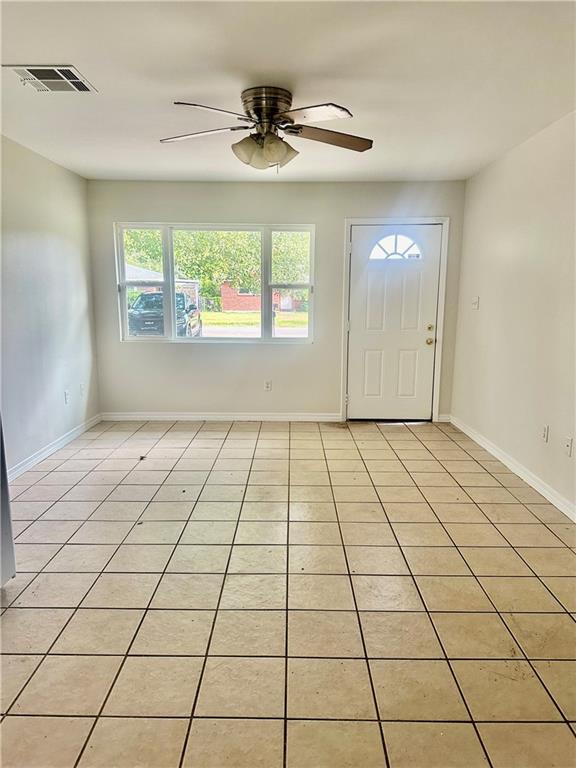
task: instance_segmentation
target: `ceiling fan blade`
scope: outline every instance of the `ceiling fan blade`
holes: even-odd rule
[[[245,121],[252,123],[256,122],[254,119],[246,115],[227,110],[194,103],[185,102],[179,101],[175,101],[173,105],[179,105],[190,106],[201,110],[215,112],[223,114],[230,115],[237,117],[237,119]]]
[[[281,121],[285,120],[291,123],[318,122],[328,120],[352,117],[352,113],[344,107],[331,103],[316,105],[294,109],[284,112],[276,116],[275,121]]]
[[[287,134],[332,145],[359,152],[363,152],[373,147],[373,140],[347,134],[309,126],[297,125],[291,125],[283,129]]]
[[[245,125],[247,126],[235,126],[199,131],[197,132],[160,139],[160,143],[167,143],[181,141],[197,137],[213,134],[233,131],[251,130],[252,126]]]

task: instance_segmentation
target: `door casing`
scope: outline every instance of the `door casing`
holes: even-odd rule
[[[440,264],[438,294],[438,306],[436,336],[436,346],[434,364],[434,378],[432,398],[432,421],[439,421],[441,417],[439,410],[440,405],[441,371],[444,329],[448,246],[450,217],[383,217],[381,218],[345,218],[345,252],[343,281],[344,285],[343,297],[342,358],[341,415],[344,422],[348,415],[347,393],[348,389],[348,350],[350,295],[351,253],[352,248],[351,235],[353,226],[406,225],[429,224],[441,224]]]

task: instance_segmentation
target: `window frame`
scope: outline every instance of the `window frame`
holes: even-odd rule
[[[120,322],[120,341],[128,343],[221,344],[313,344],[314,328],[315,260],[315,225],[273,224],[201,224],[189,223],[115,222],[114,227],[118,303]],[[175,335],[176,323],[174,259],[172,234],[174,230],[207,231],[242,231],[261,232],[261,276],[260,337],[179,337]],[[160,230],[162,234],[163,258],[163,281],[126,281],[124,250],[124,230],[141,229]],[[272,232],[310,232],[310,242],[309,283],[271,283],[272,265]],[[128,310],[126,298],[127,289],[130,285],[162,287],[164,299],[164,334],[155,336],[130,336],[128,332]],[[308,289],[308,335],[304,337],[279,337],[273,335],[273,292],[278,289]]]

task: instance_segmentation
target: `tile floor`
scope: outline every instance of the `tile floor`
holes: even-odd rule
[[[2,592],[2,765],[6,768],[385,768],[568,768],[576,765],[576,625],[570,611],[576,611],[576,526],[492,456],[449,424],[130,423],[102,423],[16,480],[11,490],[19,574]]]

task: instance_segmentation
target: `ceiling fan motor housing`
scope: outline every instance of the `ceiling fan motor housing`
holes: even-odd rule
[[[282,88],[271,86],[260,86],[250,88],[243,91],[241,95],[243,107],[246,114],[258,122],[258,128],[260,132],[265,133],[272,129],[274,117],[290,109],[292,104],[292,95],[290,91]]]

